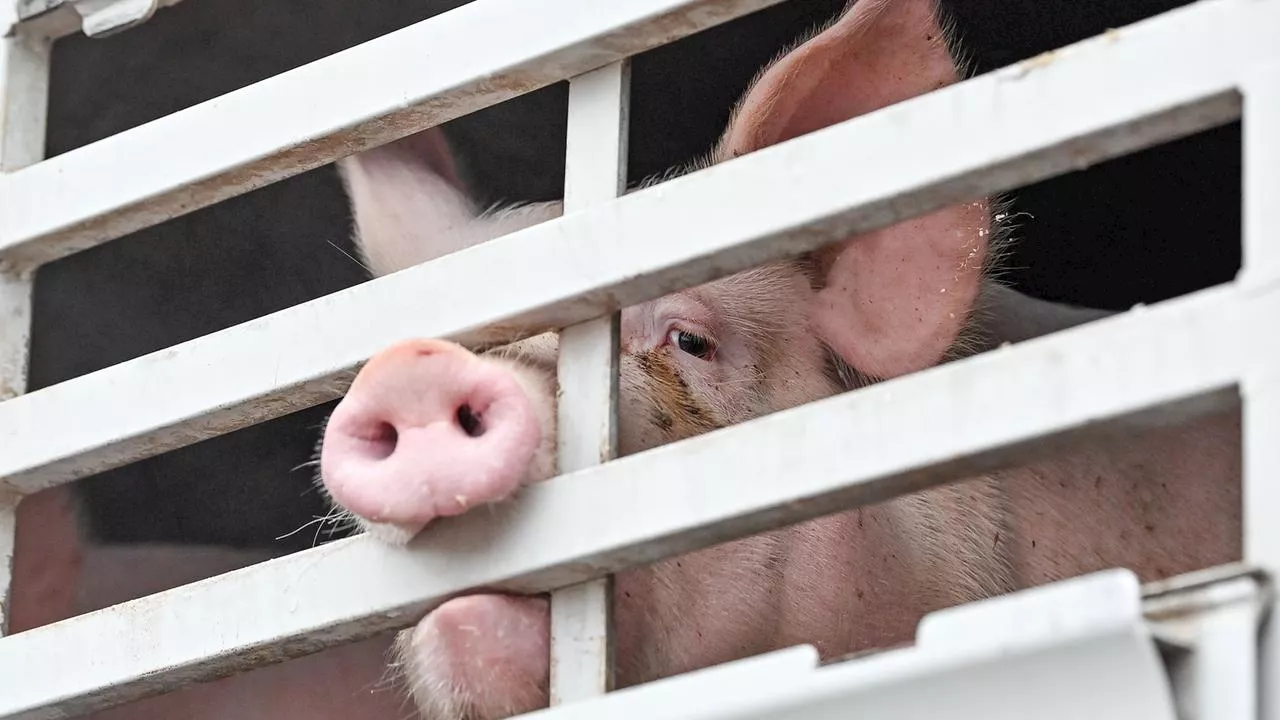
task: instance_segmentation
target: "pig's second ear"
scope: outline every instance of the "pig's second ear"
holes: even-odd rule
[[[953,206],[829,246],[815,258],[821,286],[812,315],[818,332],[851,365],[866,374],[886,378],[921,370],[942,361],[964,327],[978,291],[987,254],[990,217],[985,201]],[[957,82],[959,74],[944,37],[934,0],[859,0],[838,21],[773,64],[743,98],[716,152],[720,161],[748,153],[859,116]],[[874,168],[850,167],[849,172],[875,172]]]
[[[368,270],[376,276],[395,272],[486,241],[559,215],[559,203],[524,205],[480,215],[461,187],[453,158],[443,133],[438,126],[338,161],[338,168],[353,212],[356,245]]]
[[[438,127],[339,160],[337,164],[352,210],[356,245],[366,266],[373,275],[380,276],[409,267],[459,249],[461,231],[477,214],[461,188],[452,156],[442,131]]]

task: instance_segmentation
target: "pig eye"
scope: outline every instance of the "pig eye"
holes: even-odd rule
[[[715,350],[715,345],[707,338],[684,330],[672,330],[668,336],[669,340],[683,352],[703,360],[710,360]]]

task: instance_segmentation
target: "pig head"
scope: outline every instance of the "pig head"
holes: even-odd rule
[[[620,451],[628,454],[809,401],[880,378],[892,377],[935,365],[963,348],[992,240],[988,201],[975,200],[838,243],[819,252],[749,270],[622,311]],[[409,538],[436,516],[463,513],[471,503],[506,496],[522,483],[548,478],[552,468],[554,391],[555,334],[546,334],[490,352],[483,363],[445,342],[413,340],[373,357],[328,425],[322,456],[324,484],[335,500],[384,537]],[[929,0],[862,1],[838,22],[783,57],[763,74],[743,99],[716,149],[699,166],[717,163],[957,81],[957,74]],[[480,214],[461,187],[443,136],[435,129],[340,161],[353,209],[359,249],[372,272],[384,275],[560,215],[561,203],[534,204]],[[460,472],[466,481],[443,475],[455,465],[442,451],[511,458],[485,467],[485,488],[457,486],[476,482],[475,467]],[[440,436],[412,442],[405,433],[462,431],[471,443]],[[450,413],[452,428],[437,423],[435,413]],[[384,494],[413,493],[416,500]]]
[[[1232,491],[1171,481],[1156,504],[1196,501],[1227,513],[1226,529],[1201,532],[1197,549],[1183,554],[1171,540],[1192,526],[1180,521],[1163,522],[1147,544],[1092,546],[1090,522],[1070,525],[1070,513],[1096,510],[1101,528],[1132,505],[1138,475],[1170,468],[1169,443],[1201,457],[1205,478],[1238,475],[1229,418],[1213,431],[1154,437],[1048,465],[977,478],[696,552],[617,575],[615,610],[619,685],[629,685],[802,642],[813,643],[826,657],[908,639],[919,616],[936,608],[1091,569],[1119,564],[1165,572],[1226,560],[1238,549],[1231,532]],[[820,251],[733,275],[622,310],[619,420],[621,453],[629,454],[972,354],[998,341],[991,328],[1014,328],[1028,337],[1027,321],[1064,327],[1101,314],[1027,303],[992,280],[1003,232],[991,199],[978,198],[830,245]],[[556,335],[546,333],[478,356],[448,341],[413,338],[372,357],[328,422],[320,451],[322,486],[366,531],[390,543],[405,543],[435,519],[510,498],[522,486],[555,474]],[[768,67],[745,94],[713,151],[689,170],[735,158],[959,81],[948,35],[932,0],[863,0]],[[481,594],[454,599],[435,609],[397,641],[398,660],[419,710],[428,718],[498,718],[547,704],[549,617],[546,599]],[[388,274],[558,216],[560,203],[534,204],[481,213],[465,193],[442,133],[433,129],[340,162],[354,214],[358,246],[374,274]],[[1067,492],[1098,476],[1096,497]],[[1031,551],[1037,537],[1052,550]]]

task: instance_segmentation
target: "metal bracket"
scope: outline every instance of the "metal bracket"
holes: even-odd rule
[[[1183,720],[1252,720],[1259,717],[1259,631],[1268,617],[1274,591],[1270,577],[1258,569],[1239,565],[1227,565],[1150,584],[1144,588],[1145,615],[1155,637],[1160,641]]]
[[[57,30],[52,35],[68,34],[67,24],[75,25],[87,36],[95,38],[107,37],[144,23],[161,7],[173,4],[177,0],[18,0],[18,19],[20,23],[35,22],[46,24]]]

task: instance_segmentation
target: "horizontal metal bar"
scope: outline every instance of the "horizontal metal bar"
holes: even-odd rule
[[[1009,189],[1239,117],[1236,77],[1255,60],[1280,53],[1280,1],[1276,0],[1209,0],[1060,52],[1055,61],[1024,63],[803,137],[223,331],[0,403],[0,483],[26,493],[157,454],[333,399],[345,390],[351,371],[383,347],[410,336],[446,337],[471,346],[572,325],[667,293],[986,193]],[[475,293],[474,277],[504,292]]]
[[[546,23],[549,10],[544,4],[513,0],[479,0],[341,52],[56,157],[0,179],[0,259],[19,265],[39,265],[331,162],[342,157],[498,103],[763,8],[781,0],[557,0],[557,22]]]
[[[456,594],[480,587],[518,592],[544,592],[736,538],[1032,459],[1123,428],[1169,423],[1232,404],[1244,344],[1264,319],[1280,311],[1280,292],[1249,294],[1227,285],[1013,346],[575,472],[526,489],[514,500],[480,512],[436,522],[406,548],[392,548],[361,535],[0,640],[0,678],[24,678],[0,694],[0,718],[45,718],[83,711],[291,657],[414,623],[424,612]]]

